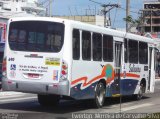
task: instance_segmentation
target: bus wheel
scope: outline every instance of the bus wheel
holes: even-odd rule
[[[141,100],[143,96],[143,90],[144,88],[142,84],[141,83],[140,88],[138,94],[135,95],[135,99],[137,100]]]
[[[60,98],[59,96],[55,95],[44,95],[38,94],[38,103],[39,101],[40,105],[45,106],[54,106],[58,105]]]
[[[105,99],[105,94],[106,90],[104,84],[101,82],[99,82],[96,87],[95,92],[95,105],[97,108],[101,108],[103,106]]]

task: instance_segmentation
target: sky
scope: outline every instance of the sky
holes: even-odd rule
[[[100,5],[95,3],[88,0],[52,0],[52,15],[61,15],[59,16],[66,15],[64,16],[73,15],[85,15],[86,13],[86,9],[88,9],[88,14],[94,14],[92,13],[96,10],[95,9],[100,11],[101,10],[101,6]],[[105,4],[119,4],[123,9],[119,8],[115,8],[110,11],[111,20],[112,28],[125,28],[125,23],[123,19],[124,17],[125,19],[126,11],[125,13],[126,4],[126,0],[94,0],[94,1]],[[137,12],[142,9],[143,9],[143,0],[129,0],[131,1],[130,6],[130,13],[134,19],[139,18],[137,17],[141,15]],[[91,11],[93,12],[90,12]]]

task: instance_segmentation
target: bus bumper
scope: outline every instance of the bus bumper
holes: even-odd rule
[[[70,93],[69,92],[70,90],[69,89],[70,85],[68,80],[57,83],[49,83],[51,84],[47,83],[33,82],[26,81],[28,82],[24,81],[18,81],[8,80],[2,79],[2,89],[5,91],[15,91],[27,93],[43,94],[53,94],[60,95],[69,96]]]

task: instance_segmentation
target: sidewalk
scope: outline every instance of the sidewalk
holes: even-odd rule
[[[160,81],[160,77],[156,77],[155,81]]]
[[[25,95],[25,93],[18,92],[10,91],[0,91],[0,97],[6,96],[19,95]]]

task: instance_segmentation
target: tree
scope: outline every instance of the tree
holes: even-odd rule
[[[127,29],[126,30],[126,31],[130,31],[131,28],[135,26],[138,28],[142,21],[140,16],[138,19],[133,19],[131,15],[130,15],[125,18],[122,19],[129,24],[129,28]]]

